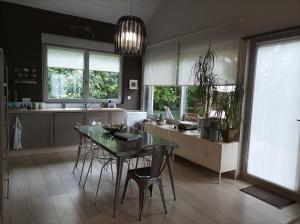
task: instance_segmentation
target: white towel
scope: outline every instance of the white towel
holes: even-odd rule
[[[22,149],[21,140],[22,128],[21,123],[19,117],[16,117],[15,123],[14,126],[14,134],[13,149],[18,150]]]

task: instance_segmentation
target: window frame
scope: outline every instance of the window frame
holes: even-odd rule
[[[43,69],[42,74],[43,82],[43,101],[49,103],[98,103],[112,101],[110,102],[119,104],[122,103],[123,84],[123,74],[122,70],[123,66],[123,57],[119,56],[120,60],[119,84],[118,93],[118,98],[102,99],[93,99],[89,98],[89,57],[90,53],[97,53],[114,54],[113,52],[103,51],[98,50],[94,49],[81,48],[70,46],[59,45],[55,44],[43,43],[42,49],[43,53],[42,58],[43,56]],[[48,96],[48,68],[47,64],[48,60],[48,48],[52,48],[50,47],[56,48],[60,48],[68,50],[82,51],[83,53],[84,64],[83,73],[83,99],[50,99]]]

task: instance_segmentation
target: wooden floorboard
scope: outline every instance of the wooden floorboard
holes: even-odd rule
[[[42,154],[35,152],[31,154],[27,153],[20,155],[15,153],[11,163],[11,171],[10,200],[6,201],[8,209],[6,213],[8,224],[107,224],[114,223],[127,224],[144,223],[155,224],[159,223],[174,224],[194,224],[198,223],[209,224],[219,223],[226,224],[254,224],[263,223],[267,224],[286,223],[300,214],[300,205],[297,203],[280,210],[264,202],[242,192],[238,190],[251,184],[240,180],[234,180],[229,176],[224,176],[221,184],[217,184],[218,178],[217,174],[204,168],[180,159],[175,159],[174,172],[177,196],[177,201],[173,200],[169,177],[165,171],[163,178],[163,183],[168,211],[168,215],[164,214],[158,189],[154,187],[154,196],[146,199],[142,223],[138,221],[138,190],[136,184],[132,182],[132,189],[128,188],[124,204],[120,204],[116,219],[111,218],[112,212],[114,192],[114,181],[112,181],[110,169],[105,171],[101,183],[99,195],[95,204],[94,197],[100,169],[99,164],[94,163],[92,173],[89,177],[85,189],[78,185],[81,163],[77,169],[72,173],[76,151],[69,149],[60,151],[56,150],[49,154],[44,150]],[[125,166],[121,184],[123,187],[126,170]],[[117,172],[113,167],[114,175]],[[86,174],[87,165],[84,173]]]

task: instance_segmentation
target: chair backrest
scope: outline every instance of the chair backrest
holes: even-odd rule
[[[199,121],[199,115],[198,114],[190,113],[185,113],[184,116],[184,121],[189,121],[198,123]]]
[[[144,156],[144,155],[151,156],[151,168],[150,177],[152,178],[160,176],[165,167],[168,160],[174,149],[174,146],[170,144],[154,144],[156,145],[152,145],[146,146],[140,150],[138,154],[138,158]],[[136,165],[136,169],[138,165],[138,160],[137,158]]]

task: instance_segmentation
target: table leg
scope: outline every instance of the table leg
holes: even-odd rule
[[[175,188],[173,174],[173,170],[172,163],[173,159],[171,158],[175,155],[171,154],[173,155],[169,156],[167,163],[169,174],[171,182],[171,184],[173,192],[174,200],[176,200]]]
[[[116,216],[116,213],[118,201],[119,196],[120,184],[122,175],[123,163],[123,158],[118,157],[117,160],[117,174],[116,179],[115,194],[114,203],[113,214],[113,218],[117,217]]]
[[[79,161],[80,156],[83,143],[83,137],[81,133],[80,140],[80,145],[79,143],[76,159],[75,164],[73,170],[73,174],[75,170],[75,167],[76,169]]]

